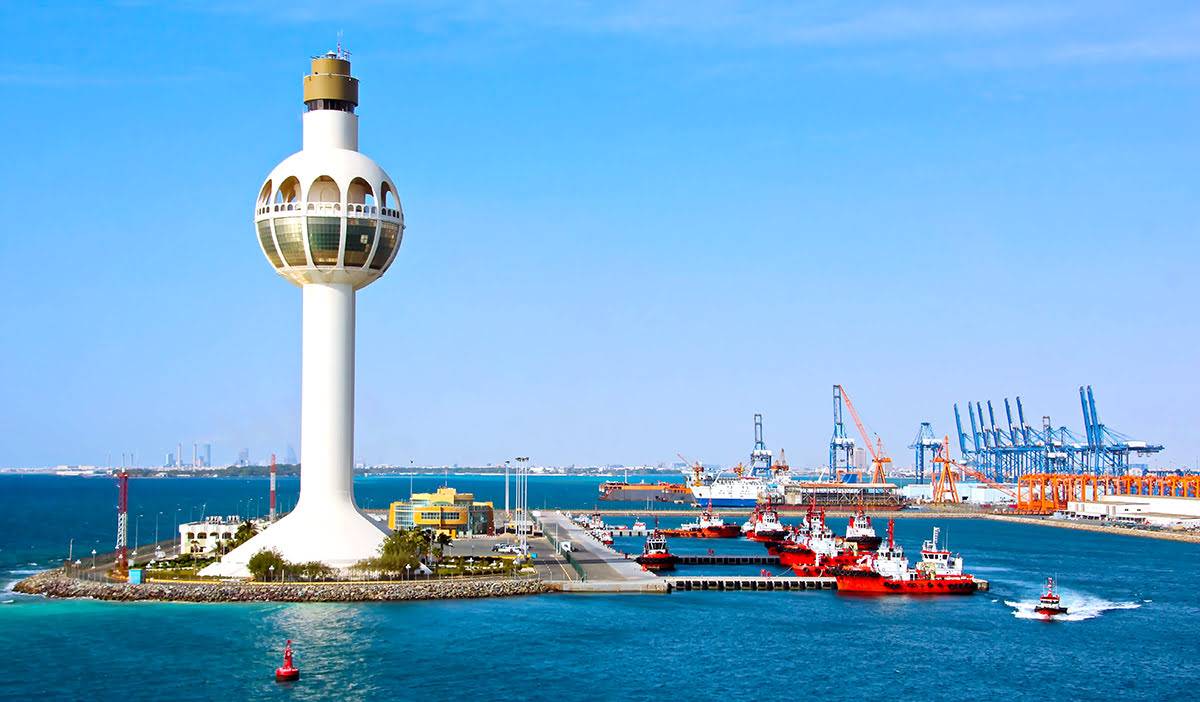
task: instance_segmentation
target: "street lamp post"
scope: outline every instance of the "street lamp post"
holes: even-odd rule
[[[529,456],[514,458],[518,465],[516,484],[517,517],[518,542],[523,554],[527,551],[528,509],[527,499],[528,495],[528,466]]]
[[[91,552],[92,558],[92,569],[96,568],[95,567],[95,558],[97,553],[96,549],[93,548]]]
[[[137,550],[140,540],[140,520],[143,515],[138,513],[135,523],[135,537],[133,551],[133,559],[136,560],[137,554]]]
[[[405,568],[406,570],[406,581],[411,579],[411,564],[406,564]]]
[[[157,545],[159,541],[159,518],[162,514],[161,511],[156,514],[155,523],[155,544],[157,550]]]
[[[270,573],[269,580],[273,581],[273,575],[275,568],[274,564],[270,565],[268,569]]]

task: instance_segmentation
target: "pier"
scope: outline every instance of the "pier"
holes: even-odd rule
[[[669,593],[679,591],[712,591],[716,592],[837,590],[835,577],[797,577],[790,575],[731,576],[656,574],[645,570],[627,554],[620,553],[596,540],[584,529],[559,512],[542,512],[535,514],[548,543],[555,552],[552,557],[564,559],[578,577],[546,582],[553,591],[576,593]],[[712,554],[675,554],[680,565],[728,566],[749,565],[780,565],[779,556],[747,554],[732,555]],[[974,578],[979,592],[987,591],[990,585],[986,580]],[[573,550],[563,553],[560,544],[569,540]]]
[[[748,554],[736,555],[701,554],[676,554],[677,562],[684,565],[780,565],[780,557],[767,554],[759,555],[752,555]]]
[[[669,591],[681,590],[688,591],[700,590],[709,591],[740,591],[744,590],[763,591],[829,590],[838,588],[834,577],[816,577],[804,578],[785,576],[664,576]]]

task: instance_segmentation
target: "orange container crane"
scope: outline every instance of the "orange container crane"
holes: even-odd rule
[[[704,471],[703,466],[698,462],[693,463],[677,452],[677,456],[690,468],[694,475],[694,485],[702,485],[701,476]]]
[[[874,446],[858,416],[856,411],[844,387],[839,385],[843,399],[863,439],[866,446],[872,455],[873,472],[871,483],[886,483],[885,466],[890,466],[891,460],[882,443],[882,439],[877,437]]]
[[[949,458],[948,436],[945,436],[941,445],[935,451],[933,462],[941,465],[934,483],[933,501],[937,503],[945,502],[947,497],[952,497],[954,502],[960,501],[951,467],[960,471],[964,477],[968,476],[1018,501],[1018,494],[1005,486],[992,480],[982,473]]]
[[[948,458],[948,436],[943,443],[935,448],[933,461],[938,467],[935,472],[932,497],[933,502],[940,504],[948,502],[956,503],[961,502],[957,489],[954,473],[951,467],[956,464]]]
[[[780,453],[779,460],[772,465],[771,469],[777,478],[781,473],[789,471],[790,467],[787,462],[785,456],[785,450],[781,448]]]

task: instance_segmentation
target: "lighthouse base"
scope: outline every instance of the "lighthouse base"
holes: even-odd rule
[[[347,568],[362,560],[378,556],[378,548],[390,531],[385,525],[373,519],[351,504],[306,508],[302,502],[294,511],[199,572],[200,576],[229,577],[249,577],[248,561],[259,551],[277,549],[285,560],[295,563],[318,561],[335,568]]]

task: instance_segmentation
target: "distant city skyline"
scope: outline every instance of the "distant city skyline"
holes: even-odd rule
[[[727,466],[749,455],[754,412],[764,414],[766,444],[800,466],[824,463],[831,431],[830,387],[844,383],[867,425],[902,465],[921,421],[955,442],[953,404],[1022,397],[1029,420],[1083,430],[1077,388],[1094,386],[1100,421],[1135,438],[1166,446],[1150,465],[1195,466],[1200,452],[1192,400],[1200,391],[1192,350],[1200,338],[1192,303],[1200,292],[1196,177],[1200,164],[1200,9],[1183,1],[1153,4],[904,2],[882,7],[702,1],[696,3],[406,4],[175,5],[79,4],[6,7],[0,29],[18,51],[0,79],[25,109],[0,114],[8,165],[0,180],[14,207],[0,253],[19,264],[5,276],[0,466],[104,465],[110,453],[189,462],[192,442],[211,443],[213,464],[300,452],[300,292],[265,274],[251,219],[264,168],[296,150],[303,107],[295,93],[307,57],[335,47],[340,29],[364,85],[362,149],[388,165],[406,210],[405,256],[358,300],[355,454],[370,464],[483,465],[521,454],[548,465],[669,462],[676,456]]]

